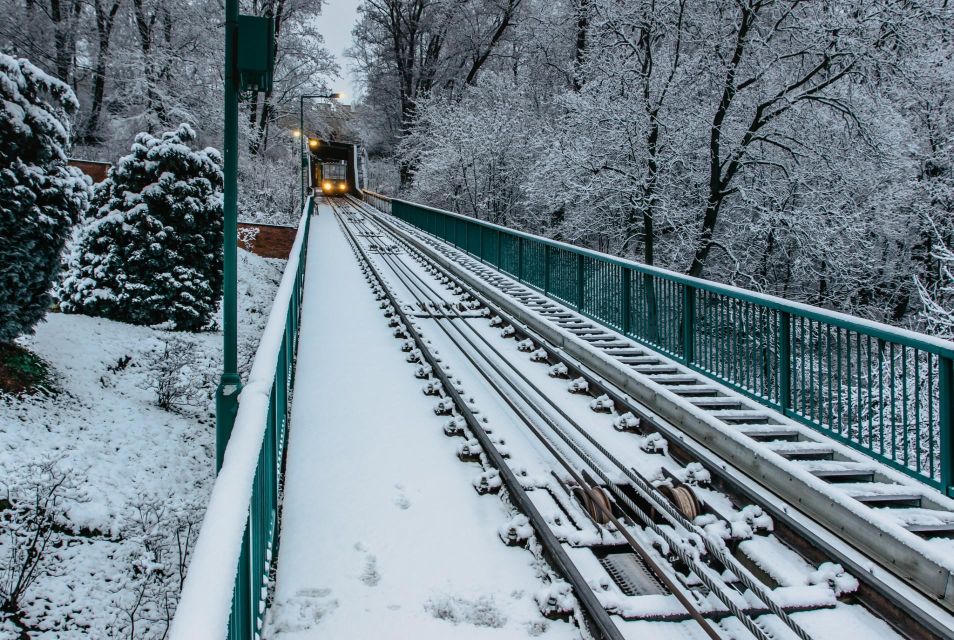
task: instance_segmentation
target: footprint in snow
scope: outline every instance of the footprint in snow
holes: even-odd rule
[[[403,494],[399,494],[399,495],[395,497],[393,501],[396,506],[403,510],[407,510],[411,505],[411,503],[407,497]]]
[[[368,555],[365,562],[365,567],[360,577],[361,581],[366,585],[372,587],[377,585],[380,581],[381,577],[378,571],[376,557],[373,555]]]
[[[269,629],[272,634],[307,631],[319,623],[326,616],[338,607],[338,600],[329,597],[332,592],[327,588],[307,588],[298,590],[294,595],[286,599],[276,602],[269,613]]]

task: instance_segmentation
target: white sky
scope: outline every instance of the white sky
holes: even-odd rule
[[[350,62],[344,55],[344,50],[351,46],[352,38],[352,29],[357,17],[357,7],[361,4],[361,0],[327,0],[318,19],[318,29],[324,38],[326,46],[336,58],[341,70],[341,78],[332,82],[331,90],[344,92],[346,96],[342,102],[350,104],[357,93],[357,81],[348,68]]]

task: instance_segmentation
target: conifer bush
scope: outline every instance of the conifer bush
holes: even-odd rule
[[[223,270],[221,248],[223,239],[222,162],[219,152],[211,148],[196,150],[190,145],[197,137],[192,128],[185,124],[157,137],[147,133],[137,134],[129,155],[120,159],[97,189],[93,200],[98,206],[91,210],[70,258],[67,274],[59,291],[62,311],[94,315],[135,324],[165,326],[172,329],[196,331],[207,327],[214,316],[221,293]]]
[[[30,333],[49,308],[51,301],[50,292],[59,273],[62,254],[71,229],[88,204],[90,181],[77,169],[67,166],[67,152],[71,143],[70,115],[78,109],[78,101],[69,86],[51,77],[25,59],[17,59],[0,53],[0,344],[8,343],[20,335]]]

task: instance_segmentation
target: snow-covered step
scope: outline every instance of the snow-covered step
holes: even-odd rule
[[[659,375],[653,375],[649,377],[658,384],[667,385],[685,385],[699,382],[699,380],[696,376],[688,374],[663,374]],[[700,384],[699,386],[705,386]]]
[[[767,424],[771,418],[768,414],[760,410],[742,409],[738,410],[734,409],[721,410],[715,410],[710,412],[711,415],[727,423]]]
[[[579,336],[585,336],[594,335],[610,337],[604,330],[596,327],[583,325],[585,326],[574,328],[567,328],[569,332]]]
[[[887,505],[898,504],[920,506],[921,495],[908,487],[892,483],[871,482],[838,484],[838,488],[856,500],[869,504]]]
[[[675,373],[679,370],[674,365],[656,364],[634,364],[630,367],[637,372],[647,374],[668,374]],[[654,360],[658,362],[658,358]]]
[[[637,356],[652,357],[658,360],[658,356],[650,356],[645,350],[637,349],[627,346],[629,347],[617,348],[604,348],[605,353],[614,357],[624,357]]]
[[[868,482],[873,481],[874,475],[873,467],[866,463],[853,462],[838,460],[804,460],[798,462],[800,466],[817,477],[830,482]]]
[[[824,443],[807,441],[794,442],[784,441],[771,441],[763,444],[776,453],[786,458],[793,459],[806,458],[831,457],[834,453],[833,447]]]
[[[927,537],[950,536],[954,535],[954,513],[919,507],[904,507],[889,509],[885,508],[878,510],[891,516],[896,520],[906,529],[914,533]]]
[[[678,395],[686,397],[699,396],[714,396],[722,391],[720,388],[711,385],[699,384],[689,384],[685,385],[675,385],[667,387],[668,390]]]
[[[696,406],[702,408],[725,409],[725,410],[736,409],[740,409],[745,406],[742,401],[738,398],[723,396],[717,397],[710,397],[692,398],[691,403]]]
[[[792,441],[797,439],[801,432],[796,428],[778,425],[758,424],[754,425],[739,425],[738,431],[751,438],[758,440],[781,440]]]
[[[602,349],[612,346],[628,346],[628,343],[620,341],[614,336],[610,334],[601,334],[599,335],[589,335],[581,336],[582,339]]]
[[[643,364],[655,364],[661,362],[660,358],[656,356],[646,355],[636,355],[632,356],[622,356],[617,359],[624,364],[632,365]],[[611,355],[617,355],[611,353]]]

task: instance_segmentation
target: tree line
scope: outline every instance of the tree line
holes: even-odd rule
[[[352,52],[367,86],[363,124],[371,152],[397,166],[391,178],[377,171],[377,185],[455,211],[664,267],[884,321],[952,335],[954,208],[953,11],[946,0],[645,0],[482,0],[458,4],[434,0],[369,0],[363,3]]]

